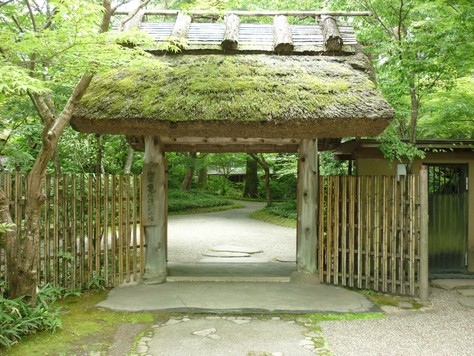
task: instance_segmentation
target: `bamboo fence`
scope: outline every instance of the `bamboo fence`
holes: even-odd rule
[[[318,227],[319,243],[317,254],[321,282],[363,289],[369,289],[396,294],[421,295],[420,281],[426,279],[420,273],[420,243],[420,218],[421,214],[419,180],[418,176],[396,178],[387,176],[341,177],[320,177],[320,187]],[[110,287],[139,279],[144,271],[145,247],[140,205],[141,189],[141,177],[129,175],[47,175],[44,185],[45,202],[41,213],[42,229],[39,257],[38,279],[40,284],[48,283],[69,288],[87,288],[95,284]],[[0,186],[10,198],[10,209],[19,237],[24,223],[24,197],[26,177],[20,174],[13,175],[3,174],[0,178]],[[0,246],[0,271],[5,274],[6,265],[4,248]]]
[[[106,175],[47,175],[43,187],[45,201],[41,213],[41,221],[42,225],[39,254],[38,279],[40,285],[48,283],[69,288],[87,288],[95,285],[110,287],[126,282],[137,280],[144,271],[144,235],[141,224],[140,198],[141,190],[141,176],[121,175]],[[0,178],[0,188],[4,190],[10,199],[10,209],[13,221],[16,225],[19,238],[24,225],[25,209],[24,199],[26,186],[26,176],[21,174],[2,174]],[[0,256],[0,269],[3,275],[6,271],[5,253],[2,245]]]
[[[400,177],[376,176],[363,176],[357,177],[345,176],[343,177],[320,177],[319,247],[318,252],[320,280],[325,283],[405,295],[420,295],[420,219],[421,215],[419,181],[419,176]]]

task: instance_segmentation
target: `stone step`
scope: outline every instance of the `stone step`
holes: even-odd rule
[[[474,279],[438,279],[431,281],[431,285],[434,287],[443,288],[441,289],[450,290],[470,289],[474,289]]]
[[[244,282],[267,283],[290,283],[290,277],[281,276],[277,277],[257,276],[247,276],[249,277],[241,276],[167,276],[167,282],[221,282],[225,283],[238,282]]]

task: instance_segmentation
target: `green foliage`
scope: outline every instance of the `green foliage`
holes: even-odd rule
[[[204,191],[200,190],[191,190],[187,191],[177,190],[169,190],[168,205],[168,211],[173,212],[184,211],[199,208],[218,207],[229,206],[233,204],[230,200],[224,199],[208,193]]]
[[[271,206],[264,208],[264,211],[273,215],[278,216],[285,218],[291,219],[296,221],[297,217],[297,215],[296,200],[289,200],[291,201],[287,201],[274,203]]]
[[[64,296],[73,295],[78,295],[79,293],[74,291],[70,292],[63,288],[56,288],[46,284],[37,294],[37,303],[35,307],[29,302],[25,302],[25,296],[14,299],[8,299],[1,295],[0,298],[0,347],[4,347],[9,348],[27,335],[37,332],[47,330],[53,333],[62,328],[62,323],[60,317],[60,309],[54,306],[55,302]]]
[[[396,160],[401,163],[405,163],[413,161],[416,157],[423,159],[425,156],[425,152],[417,148],[414,144],[407,142],[401,141],[399,137],[392,131],[386,131],[381,137],[380,149],[384,155],[384,157],[389,159],[392,161]]]

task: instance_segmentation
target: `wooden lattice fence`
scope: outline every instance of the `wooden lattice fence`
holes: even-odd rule
[[[420,253],[421,222],[420,187],[419,176],[400,177],[378,176],[363,176],[359,177],[320,177],[319,249],[318,253],[320,280],[325,283],[386,292],[396,294],[419,295],[421,272]]]
[[[144,268],[144,236],[141,226],[140,196],[141,192],[141,177],[128,175],[115,176],[107,175],[47,175],[42,191],[45,195],[45,202],[41,212],[42,227],[39,257],[38,279],[40,284],[50,283],[70,288],[83,288],[96,284],[111,286],[138,279]],[[19,237],[24,224],[24,203],[26,176],[19,174],[14,175],[4,174],[0,176],[0,186],[10,199],[10,209]],[[6,270],[5,252],[2,245],[0,256],[0,267],[3,274]]]

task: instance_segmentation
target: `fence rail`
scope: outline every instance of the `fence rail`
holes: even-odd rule
[[[363,176],[359,177],[320,177],[319,252],[318,250],[320,280],[325,283],[386,292],[395,294],[418,295],[420,284],[420,217],[419,176],[401,177],[398,181],[395,177],[381,176]]]
[[[141,180],[140,176],[123,175],[124,176],[105,175],[47,175],[43,187],[45,202],[41,212],[41,232],[39,257],[38,280],[40,284],[50,283],[70,288],[84,288],[98,283],[108,287],[138,279],[144,269],[144,234],[142,230],[140,204]],[[25,209],[24,199],[26,187],[26,176],[19,174],[14,175],[4,174],[0,176],[0,186],[10,199],[10,209],[19,238],[24,225]],[[5,250],[1,246],[0,259],[0,266],[2,273],[6,272]]]

